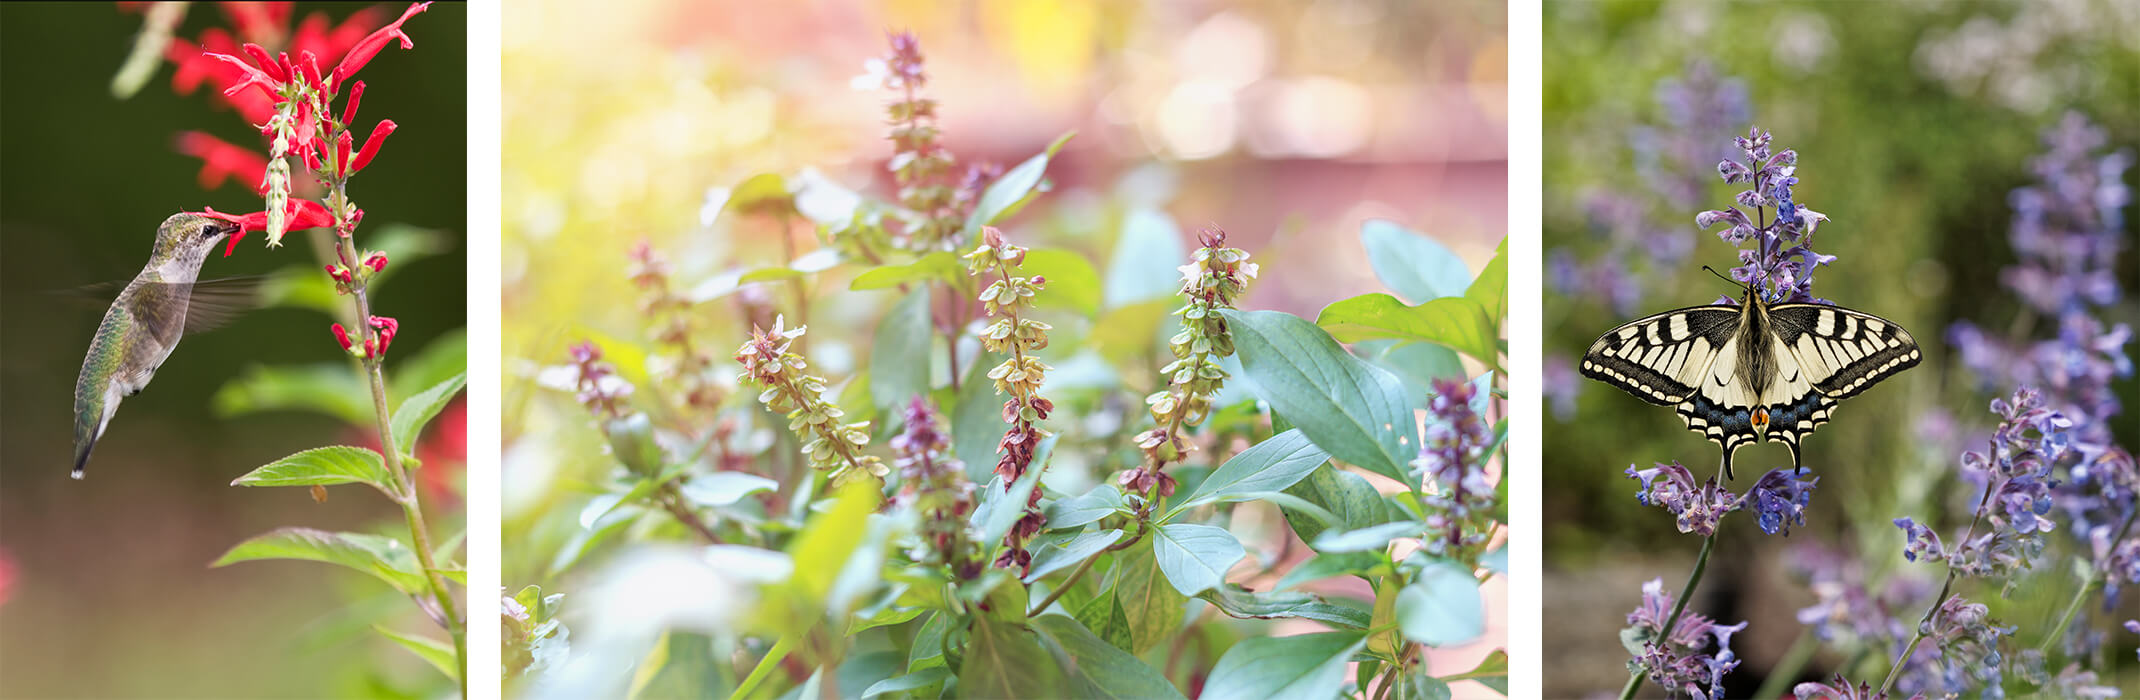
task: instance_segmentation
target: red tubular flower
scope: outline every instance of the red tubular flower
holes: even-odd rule
[[[242,48],[245,54],[253,59],[254,63],[269,76],[280,82],[288,82],[290,74],[284,65],[278,61],[259,45],[252,43],[245,43]]]
[[[287,81],[277,80],[262,69],[251,64],[242,58],[230,54],[210,52],[204,55],[235,67],[241,72],[243,78],[225,88],[222,94],[227,97],[235,97],[247,87],[257,85],[262,94],[276,100]]]
[[[342,173],[345,177],[350,173],[351,153],[353,142],[353,136],[350,131],[344,130],[338,135],[335,153],[335,162],[336,171]]]
[[[337,322],[332,324],[331,329],[343,351],[349,351],[353,348],[354,344],[346,328]]]
[[[357,111],[365,85],[364,81],[358,81],[352,85],[342,116],[341,122],[345,127],[353,123],[354,116]]]
[[[383,252],[373,252],[363,261],[363,265],[372,269],[374,273],[381,272],[388,263],[388,256]]]
[[[293,9],[293,3],[285,2],[217,2],[231,26],[251,41],[263,41],[272,43],[282,35]]]
[[[371,316],[368,322],[372,327],[377,338],[376,348],[370,339],[365,342],[367,353],[374,356],[385,352],[398,332],[398,320],[389,317]]]
[[[286,230],[291,231],[332,226],[335,220],[324,207],[315,201],[292,197],[285,206]],[[231,236],[226,245],[225,257],[229,256],[246,233],[266,230],[267,213],[263,211],[240,215],[213,211],[210,207],[201,211],[192,213],[238,224],[242,229]]]
[[[202,189],[213,189],[221,185],[227,178],[236,177],[241,183],[252,179],[267,168],[265,157],[248,149],[226,142],[204,132],[188,131],[179,133],[174,148],[181,153],[202,159],[203,163],[199,176]],[[259,194],[261,189],[256,186],[254,191]]]
[[[340,283],[347,284],[354,282],[354,276],[352,271],[338,264],[330,264],[323,267],[330,277]]]
[[[371,33],[356,43],[342,59],[328,79],[327,91],[331,94],[337,92],[341,82],[348,79],[360,70],[392,40],[399,39],[403,50],[413,49],[413,40],[402,30],[402,25],[416,14],[426,10],[431,2],[413,3],[399,19]]]
[[[397,128],[395,123],[390,120],[382,120],[369,135],[362,148],[344,172],[345,177],[363,169],[377,154],[385,139]]]

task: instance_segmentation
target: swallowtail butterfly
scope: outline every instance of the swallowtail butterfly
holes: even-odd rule
[[[1831,305],[1803,303],[1769,304],[1749,285],[1743,304],[1697,306],[1659,313],[1621,326],[1594,341],[1582,360],[1580,372],[1655,404],[1674,407],[1690,429],[1721,445],[1726,479],[1731,478],[1731,458],[1738,447],[1767,440],[1783,443],[1791,450],[1794,468],[1800,465],[1800,441],[1828,419],[1836,403],[1919,363],[1922,354],[1911,335],[1897,324],[1868,314]]]

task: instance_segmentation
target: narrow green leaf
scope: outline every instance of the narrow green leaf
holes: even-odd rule
[[[1043,615],[1033,620],[1032,624],[1081,691],[1082,698],[1182,698],[1180,692],[1152,666],[1106,642],[1072,618],[1061,615]]]
[[[908,263],[884,265],[861,272],[850,284],[850,290],[857,291],[892,288],[904,283],[917,283],[937,281],[951,281],[964,272],[954,254],[948,251],[937,251],[922,256]]]
[[[465,371],[404,400],[391,416],[390,424],[397,446],[405,453],[415,453],[414,446],[424,427],[459,393],[466,383]]]
[[[1505,650],[1497,649],[1484,658],[1477,667],[1470,671],[1445,677],[1441,680],[1452,682],[1464,680],[1474,680],[1506,696],[1507,692],[1506,684],[1509,671],[1508,655]]]
[[[1037,634],[1023,627],[990,619],[984,616],[975,620],[968,643],[964,649],[965,657],[958,673],[958,691],[961,698],[1026,698],[1051,697],[1060,694],[1067,679],[1053,657],[1040,646]]]
[[[931,666],[914,672],[877,682],[873,684],[863,691],[861,698],[871,698],[892,693],[917,690],[937,684],[951,677],[950,670],[941,666]]]
[[[1043,151],[1007,171],[987,188],[976,203],[962,230],[962,238],[973,241],[983,225],[995,225],[1018,211],[1041,184],[1049,160],[1076,132],[1063,133]]]
[[[1421,664],[1410,669],[1397,679],[1397,685],[1390,697],[1396,700],[1451,700],[1452,692],[1448,684],[1427,674],[1425,670],[1425,664]]]
[[[1181,286],[1181,273],[1176,269],[1188,261],[1182,233],[1171,218],[1158,210],[1140,207],[1129,211],[1125,217],[1108,265],[1104,298],[1106,308],[1114,308],[1137,302],[1163,298],[1171,300]]]
[[[1123,606],[1116,596],[1114,588],[1106,588],[1077,610],[1076,619],[1100,638],[1116,648],[1126,651],[1133,650],[1135,643]]]
[[[1218,607],[1221,612],[1233,617],[1247,619],[1301,618],[1315,620],[1337,627],[1364,631],[1371,623],[1371,614],[1364,610],[1331,603],[1320,596],[1299,592],[1258,592],[1248,590],[1236,584],[1226,584],[1204,592],[1198,596]]]
[[[1033,557],[1023,580],[1028,583],[1034,582],[1053,572],[1071,567],[1097,554],[1121,539],[1124,534],[1121,529],[1084,533],[1064,541],[1037,547],[1032,552]]]
[[[1384,549],[1395,539],[1401,537],[1417,537],[1425,530],[1425,524],[1417,521],[1400,521],[1340,532],[1324,531],[1310,543],[1319,552],[1345,552],[1378,551]]]
[[[1079,496],[1056,500],[1049,505],[1045,511],[1048,528],[1059,530],[1077,528],[1096,522],[1125,507],[1120,489],[1114,483],[1102,483]]]
[[[1203,525],[1180,523],[1170,523],[1153,528],[1153,546],[1159,567],[1178,591],[1185,595],[1194,595],[1223,583],[1224,576],[1231,567],[1245,557],[1245,550],[1235,537],[1224,529]]]
[[[954,453],[965,465],[968,478],[977,483],[987,483],[997,461],[997,449],[1000,439],[1007,429],[1001,418],[1001,408],[1005,399],[996,394],[993,382],[985,375],[1002,361],[1004,356],[983,351],[975,354],[966,370],[956,397],[956,403],[950,410]]]
[[[1044,277],[1047,282],[1038,299],[1045,305],[1053,305],[1059,302],[1089,317],[1098,312],[1101,302],[1102,289],[1098,272],[1085,257],[1074,252],[1060,249],[1029,249],[1021,270],[1026,275]]]
[[[852,554],[860,547],[869,531],[868,516],[877,508],[883,498],[865,479],[840,487],[831,506],[812,517],[787,550],[793,558],[793,583],[813,601],[825,600]]]
[[[253,487],[319,486],[358,483],[371,485],[389,498],[399,502],[400,496],[392,486],[393,478],[386,469],[382,456],[373,450],[350,446],[331,446],[302,451],[255,469],[232,481],[230,485]]]
[[[1284,590],[1304,583],[1342,575],[1362,575],[1382,562],[1382,557],[1374,553],[1360,552],[1318,554],[1296,565],[1274,586],[1274,590]]]
[[[308,560],[335,564],[371,574],[402,592],[412,594],[426,589],[428,584],[419,567],[413,552],[399,541],[392,538],[358,533],[343,533],[293,527],[274,530],[241,542],[212,563],[210,567],[220,567],[239,562],[275,559]]]
[[[1432,647],[1451,646],[1469,642],[1483,635],[1485,630],[1485,607],[1474,573],[1463,565],[1446,561],[1431,562],[1399,593],[1396,603],[1396,616],[1401,631],[1407,639]]]
[[[1183,624],[1184,606],[1188,599],[1166,580],[1152,551],[1152,538],[1148,537],[1145,541],[1123,551],[1120,557],[1120,574],[1115,587],[1115,594],[1129,628],[1132,645],[1131,652],[1140,655],[1172,636]]]
[[[367,389],[350,370],[347,362],[294,366],[253,367],[246,370],[236,378],[223,384],[210,399],[211,410],[219,417],[228,418],[264,411],[309,411],[333,417],[345,423],[360,425],[375,420]]]
[[[1328,699],[1343,681],[1347,663],[1364,644],[1363,634],[1356,632],[1331,632],[1283,637],[1253,637],[1241,640],[1225,652],[1214,667],[1200,695],[1203,699],[1257,698],[1288,699],[1297,698]]]
[[[373,629],[383,636],[395,642],[430,664],[451,679],[458,680],[459,676],[458,661],[453,647],[448,643],[420,636],[404,635],[384,626],[374,625]]]
[[[1487,316],[1489,321],[1497,323],[1506,317],[1506,304],[1508,288],[1507,277],[1507,238],[1504,237],[1496,250],[1496,255],[1481,272],[1466,291],[1465,296],[1477,305]]]
[[[1400,481],[1405,479],[1405,465],[1417,455],[1414,419],[1402,385],[1395,376],[1347,353],[1326,332],[1293,315],[1269,311],[1244,312],[1229,309],[1223,312],[1235,336],[1245,372],[1255,384],[1257,395],[1301,429],[1314,444],[1337,458]]]
[[[743,472],[723,471],[693,476],[682,483],[679,490],[684,497],[699,505],[714,507],[731,505],[754,493],[770,491],[778,488],[778,482],[768,478]]]
[[[1225,500],[1229,497],[1268,491],[1282,491],[1306,477],[1329,458],[1328,454],[1297,429],[1280,433],[1237,454],[1209,475],[1188,498],[1170,510],[1174,512],[1196,505]]]
[[[1006,490],[1000,476],[989,483],[969,522],[976,533],[975,540],[991,547],[1003,538],[1023,515],[1031,491],[1037,487],[1042,469],[1032,467]],[[1040,452],[1043,448],[1036,448],[1035,463],[1042,463]],[[1051,444],[1055,436],[1044,438],[1043,445]]]
[[[1464,294],[1472,278],[1467,266],[1452,250],[1429,238],[1387,220],[1371,220],[1363,224],[1360,236],[1376,275],[1387,286],[1406,298],[1418,302]]]
[[[1498,325],[1490,322],[1476,303],[1463,297],[1446,297],[1410,307],[1388,294],[1375,293],[1357,296],[1331,303],[1320,312],[1315,324],[1340,341],[1351,342],[1382,338],[1436,343],[1477,359],[1492,367],[1498,367]]]
[[[1339,515],[1343,520],[1341,530],[1356,530],[1392,521],[1398,517],[1379,492],[1360,475],[1330,465],[1313,471],[1308,477],[1284,491]],[[1284,514],[1295,533],[1312,546],[1323,532],[1330,527],[1295,510],[1287,509]]]
[[[870,358],[868,386],[874,404],[881,409],[902,406],[915,397],[926,395],[930,389],[930,354],[933,336],[929,285],[918,285],[888,311],[876,327]]]

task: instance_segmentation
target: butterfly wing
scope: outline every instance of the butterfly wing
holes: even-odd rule
[[[1731,340],[1741,312],[1733,306],[1699,306],[1663,312],[1624,325],[1597,339],[1585,354],[1580,369],[1584,375],[1610,384],[1651,403],[1676,407],[1694,396]]]
[[[1836,403],[1858,394],[1882,380],[1918,364],[1922,354],[1910,333],[1890,321],[1850,309],[1816,304],[1784,304],[1770,308],[1771,329],[1779,350],[1779,380],[1760,401],[1769,408],[1769,439],[1787,444],[1797,465],[1802,439],[1827,422]]]

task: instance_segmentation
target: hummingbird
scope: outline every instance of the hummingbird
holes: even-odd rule
[[[158,229],[150,259],[138,275],[123,287],[98,326],[77,381],[74,397],[74,479],[82,479],[88,458],[123,398],[140,393],[185,333],[204,330],[225,321],[240,304],[233,297],[249,294],[257,279],[198,281],[199,272],[209,253],[224,238],[241,230],[240,224],[182,212],[166,219]]]

